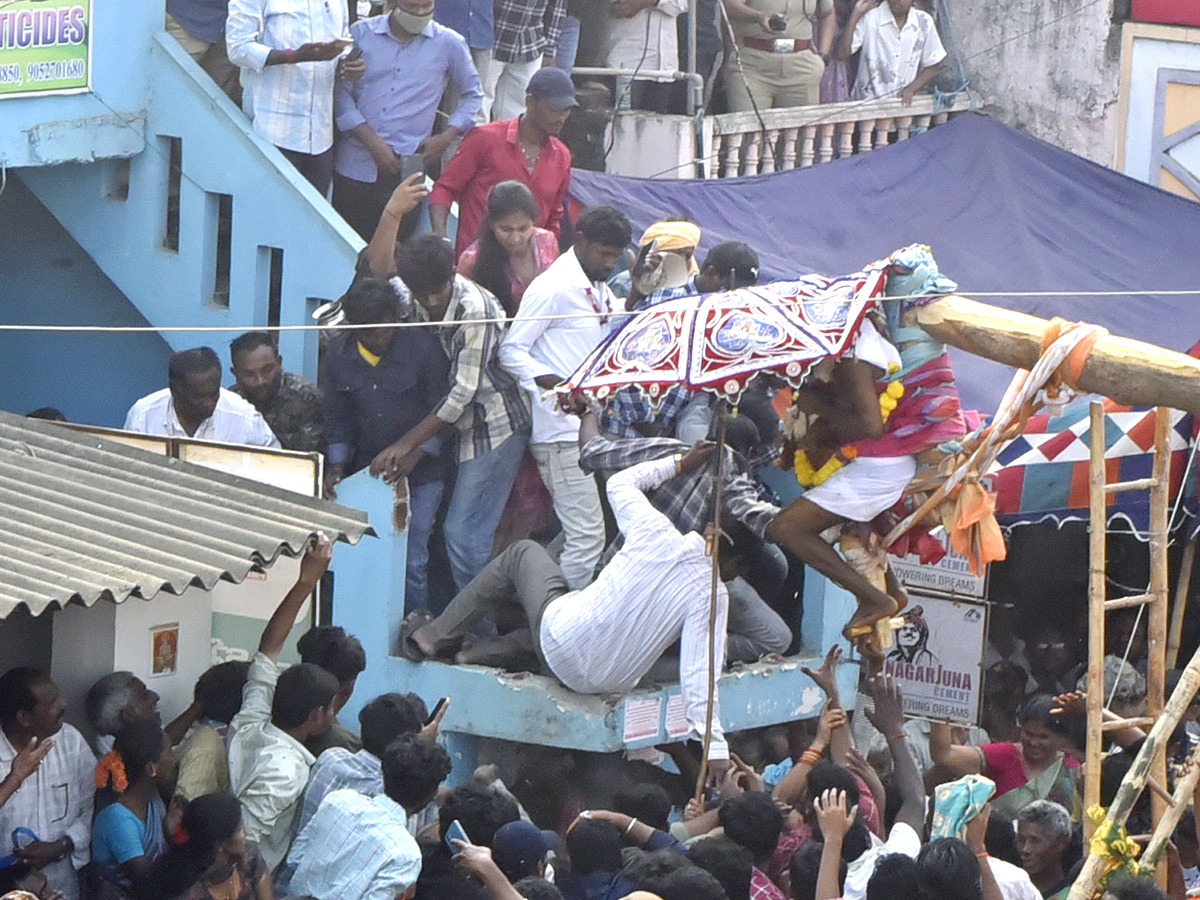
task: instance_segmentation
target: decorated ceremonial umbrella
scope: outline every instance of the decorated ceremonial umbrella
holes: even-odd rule
[[[565,393],[580,392],[603,403],[619,388],[641,388],[655,404],[671,386],[707,391],[736,404],[750,379],[760,372],[771,371],[798,388],[816,363],[840,357],[854,343],[864,317],[884,293],[888,269],[899,252],[852,275],[832,278],[815,274],[798,280],[667,301],[639,312],[591,353],[559,390]],[[709,630],[708,706],[701,773],[696,788],[696,799],[702,797],[710,739],[716,675],[713,660],[718,574],[717,535],[720,531],[723,452],[716,452],[714,470],[714,522],[710,538],[713,564]],[[720,417],[717,446],[723,445],[724,417]]]
[[[635,314],[586,358],[560,390],[581,392],[603,402],[621,387],[634,386],[643,389],[654,403],[672,386],[708,391],[736,403],[753,375],[770,370],[797,388],[814,365],[825,358],[838,358],[853,344],[864,316],[883,294],[891,256],[855,274],[833,278],[813,274],[802,279],[668,301]]]

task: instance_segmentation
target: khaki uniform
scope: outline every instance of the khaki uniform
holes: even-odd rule
[[[759,109],[805,106],[819,104],[819,86],[826,66],[812,44],[813,36],[812,17],[826,14],[833,9],[833,0],[746,0],[747,5],[770,16],[781,15],[787,20],[787,28],[781,32],[766,31],[756,23],[737,24],[738,55],[731,54],[726,64],[725,81],[731,111],[748,111],[752,109],[751,96]],[[742,41],[746,38],[769,41],[810,41],[810,48],[779,53],[747,46]],[[738,72],[737,55],[741,57],[742,71]]]

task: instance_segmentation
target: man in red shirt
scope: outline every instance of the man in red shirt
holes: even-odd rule
[[[569,187],[571,152],[556,136],[561,130],[572,108],[578,105],[570,76],[558,68],[543,68],[534,74],[527,87],[525,113],[517,118],[477,126],[469,131],[435,185],[429,197],[431,224],[435,234],[445,236],[451,203],[458,200],[459,210],[456,250],[459,255],[477,237],[486,217],[488,192],[496,183],[512,179],[525,183],[538,201],[539,215],[535,224],[559,234],[563,201]]]

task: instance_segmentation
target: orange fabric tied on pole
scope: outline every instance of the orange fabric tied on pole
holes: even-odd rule
[[[949,530],[952,549],[957,553],[968,558],[971,575],[981,575],[989,562],[1006,559],[1006,545],[995,515],[995,494],[984,489],[977,473],[971,472],[960,486],[955,502],[953,523]]]
[[[1054,399],[1058,396],[1060,386],[1065,385],[1073,390],[1077,389],[1078,380],[1088,357],[1099,337],[1109,334],[1106,329],[1079,322],[1073,323],[1059,317],[1053,317],[1047,326],[1042,338],[1042,353],[1044,354],[1061,336],[1081,327],[1089,329],[1089,333],[1082,338],[1056,370],[1048,381],[1045,388],[1047,396]]]

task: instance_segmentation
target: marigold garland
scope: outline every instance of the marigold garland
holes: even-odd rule
[[[809,459],[806,451],[798,450],[794,456],[794,473],[798,483],[804,487],[812,487],[822,484],[837,471],[858,456],[858,450],[853,444],[843,446],[835,453],[818,469],[814,467]],[[899,399],[903,397],[905,390],[904,385],[899,381],[891,381],[879,396],[880,413],[883,423],[887,422],[892,412],[897,408]],[[889,374],[893,374],[899,368],[893,364],[889,369]]]
[[[97,788],[102,789],[108,786],[110,782],[114,790],[119,793],[123,793],[128,787],[128,779],[122,759],[114,750],[105,755],[96,766],[95,779]]]

